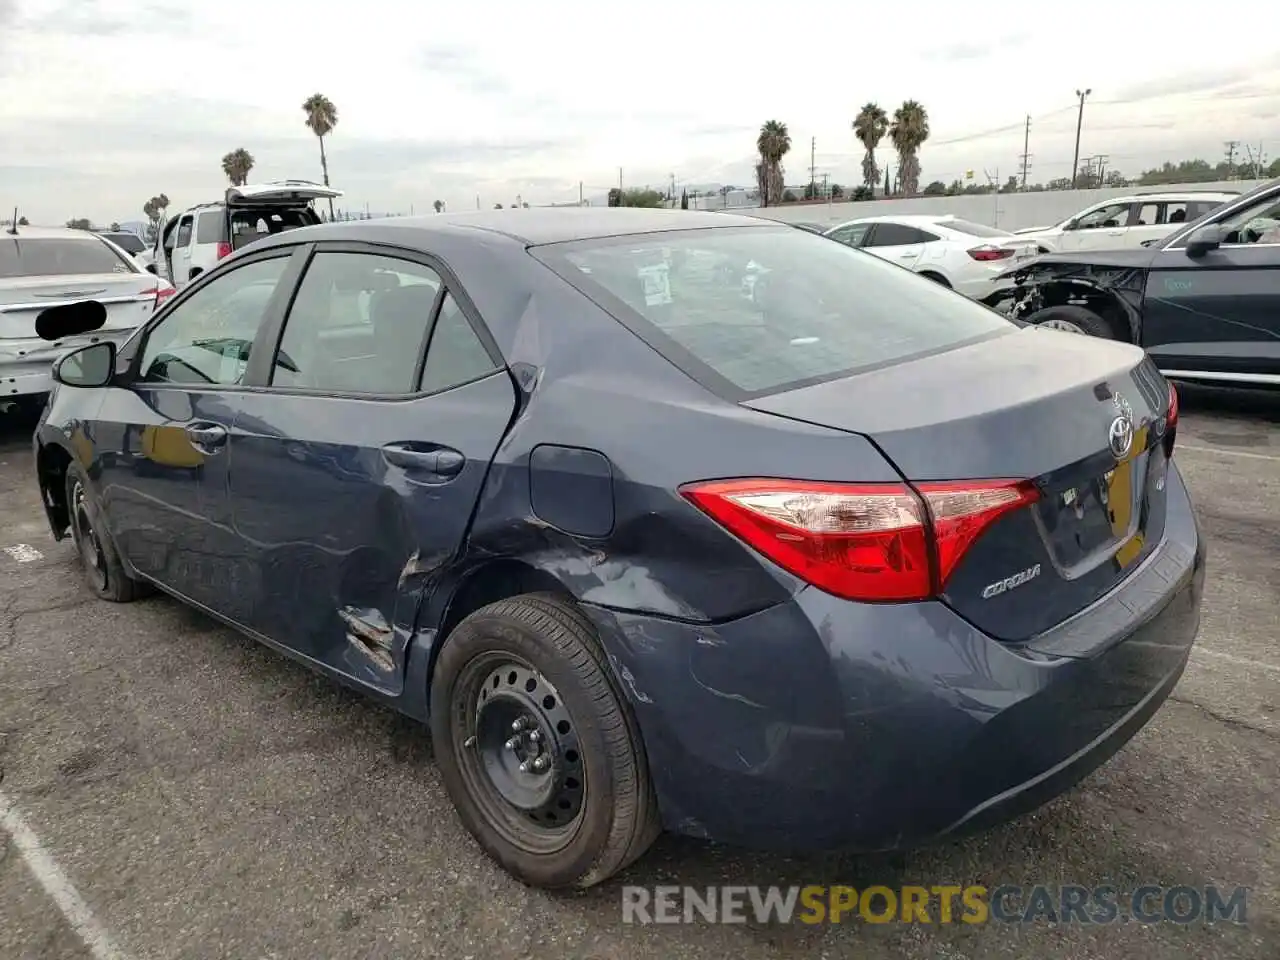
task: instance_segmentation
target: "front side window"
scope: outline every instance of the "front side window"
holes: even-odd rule
[[[271,381],[274,386],[299,387],[336,392],[386,395],[415,393],[419,363],[442,281],[438,273],[425,265],[378,254],[319,252],[312,259],[288,315]]]
[[[856,223],[854,224],[847,224],[837,228],[828,234],[829,238],[854,247],[861,246],[871,228],[871,223]]]
[[[692,378],[724,396],[758,395],[902,361],[1017,329],[1005,319],[977,303],[885,261],[793,228],[725,228],[548,245],[531,251],[596,302],[603,304]]]
[[[104,242],[95,236],[86,233],[83,237],[27,239],[0,234],[0,279],[32,277],[114,273],[130,274],[135,270]]]
[[[252,344],[265,317],[267,307],[290,258],[286,255],[242,265],[211,280],[175,306],[148,334],[141,360],[141,380],[148,383],[233,386],[241,383],[249,360]]]
[[[1076,222],[1076,229],[1115,228],[1126,224],[1129,216],[1129,203],[1119,203],[1105,206],[1087,213]]]
[[[1280,194],[1273,192],[1251,204],[1247,205],[1220,222],[1226,232],[1224,243],[1230,245],[1270,244],[1280,244]]]

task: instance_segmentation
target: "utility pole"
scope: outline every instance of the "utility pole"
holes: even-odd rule
[[[1020,156],[1021,164],[1021,188],[1024,192],[1027,187],[1027,178],[1031,156],[1029,153],[1029,131],[1031,123],[1031,116],[1027,115],[1025,120],[1024,131],[1024,153]]]
[[[1100,155],[1094,158],[1097,165],[1097,171],[1096,175],[1098,188],[1105,186],[1105,168],[1106,164],[1109,159],[1109,155]]]
[[[1076,93],[1079,100],[1079,106],[1077,127],[1071,184],[1072,189],[1076,188],[1079,159],[1079,150],[1082,126],[1083,108],[1086,97],[1092,93],[1091,88],[1087,88],[1082,91],[1077,88]]]
[[[579,199],[578,202],[579,206],[584,206],[583,183],[580,179],[578,188]]]
[[[1234,179],[1234,159],[1236,150],[1239,145],[1239,141],[1231,140],[1224,143],[1226,153],[1227,175],[1228,180]]]
[[[670,173],[670,188],[668,196],[668,200],[674,200],[675,181],[675,177],[674,173]]]
[[[618,171],[618,180],[619,190],[621,194],[623,187],[623,168],[619,166]]]
[[[811,138],[811,159],[810,170],[811,174],[810,191],[811,196],[815,192],[816,186],[816,136]]]
[[[831,195],[829,187],[829,173],[824,172],[823,183],[823,194],[830,206],[831,201]]]
[[[1248,164],[1253,167],[1253,179],[1260,179],[1261,175],[1261,169],[1265,164],[1265,160],[1263,152],[1263,145],[1260,141],[1258,145],[1258,150],[1255,156],[1251,145],[1247,144],[1245,146],[1248,159]]]

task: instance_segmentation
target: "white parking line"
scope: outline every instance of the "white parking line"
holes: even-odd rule
[[[64,917],[83,941],[94,960],[127,960],[127,956],[117,948],[69,879],[58,866],[7,795],[0,790],[0,828],[9,833],[32,873],[46,893],[54,900]]]
[[[1274,664],[1238,657],[1197,646],[1192,648],[1193,655],[1198,655],[1217,659],[1247,668],[1280,674],[1280,665]]]
[[[1280,462],[1280,455],[1262,454],[1227,449],[1204,447],[1186,444],[1175,444],[1175,453],[1182,451],[1234,456],[1244,458],[1276,462]]]

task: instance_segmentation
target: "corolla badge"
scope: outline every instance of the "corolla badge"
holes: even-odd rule
[[[1123,460],[1131,451],[1134,438],[1134,427],[1132,409],[1126,400],[1120,394],[1114,394],[1113,399],[1118,415],[1112,420],[1108,432],[1108,440],[1110,449],[1116,460]]]

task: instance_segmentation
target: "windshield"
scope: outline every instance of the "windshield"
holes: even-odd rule
[[[35,277],[134,272],[122,258],[98,238],[86,234],[85,238],[31,239],[0,237],[0,278]]]
[[[937,225],[982,238],[1006,238],[1013,235],[1007,231],[959,219],[952,219],[944,221],[939,221]]]
[[[1006,319],[959,294],[876,257],[794,228],[735,228],[731,227],[586,241],[535,248],[532,253],[617,316],[692,377],[718,393],[759,395],[933,353],[1015,329]]]

